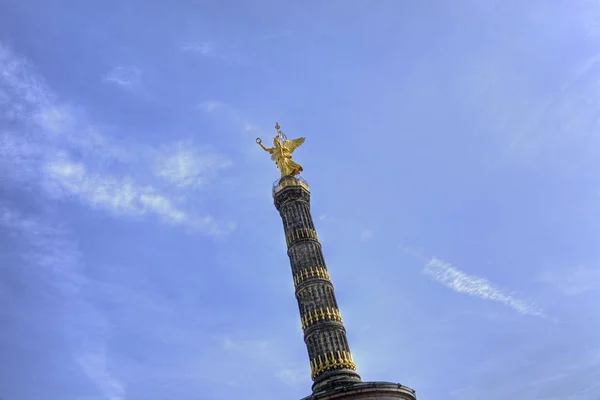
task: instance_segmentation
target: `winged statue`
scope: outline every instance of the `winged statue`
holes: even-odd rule
[[[257,138],[256,141],[263,149],[271,154],[271,159],[275,162],[281,173],[281,176],[296,175],[300,174],[303,170],[302,166],[292,160],[292,154],[294,150],[303,144],[305,140],[304,136],[293,140],[288,140],[286,136],[282,131],[278,123],[275,126],[278,133],[273,140],[274,147],[268,148],[263,145],[261,138]]]

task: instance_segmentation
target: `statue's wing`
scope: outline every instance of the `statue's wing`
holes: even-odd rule
[[[285,140],[283,144],[284,147],[288,149],[290,153],[294,153],[292,152],[298,147],[304,143],[305,139],[304,137],[300,137],[300,138],[292,140]]]

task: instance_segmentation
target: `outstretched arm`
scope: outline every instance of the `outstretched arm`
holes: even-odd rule
[[[257,138],[256,141],[256,143],[260,145],[263,149],[264,150],[270,153],[272,153],[274,149],[275,148],[269,148],[265,147],[262,143],[262,140],[259,138]]]

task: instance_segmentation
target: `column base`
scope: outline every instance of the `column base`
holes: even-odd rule
[[[341,369],[339,370],[335,370],[323,373],[316,378],[312,386],[313,393],[330,390],[335,388],[349,385],[362,382],[360,376],[355,371],[348,369]]]
[[[401,384],[386,382],[368,382],[350,383],[346,382],[343,386],[340,386],[326,390],[315,392],[311,395],[301,400],[416,400],[416,395],[414,390]]]

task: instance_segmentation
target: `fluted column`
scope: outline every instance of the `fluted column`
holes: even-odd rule
[[[310,212],[310,193],[307,183],[300,178],[292,176],[285,176],[278,181],[273,190],[274,203],[282,218],[297,300],[314,383],[312,388],[314,392],[348,384],[360,382],[347,340],[346,333],[330,279]]]

